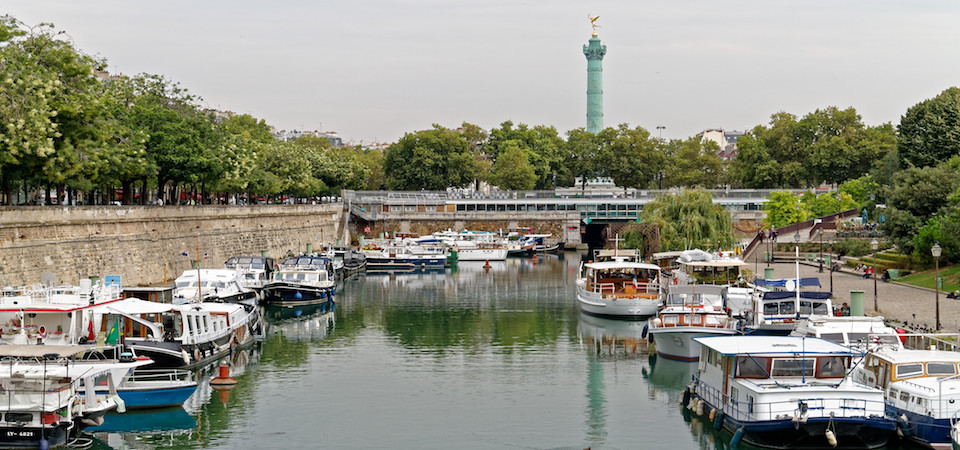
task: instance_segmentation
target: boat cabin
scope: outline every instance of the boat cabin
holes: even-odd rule
[[[858,372],[855,378],[868,385],[875,386],[885,389],[892,383],[907,380],[915,381],[920,378],[933,378],[952,377],[958,375],[960,368],[960,352],[899,349],[895,347],[885,347],[867,355],[862,368]]]
[[[660,294],[660,276],[659,267],[652,264],[621,261],[608,261],[583,264],[583,271],[586,284],[585,289],[589,292],[594,292],[604,296],[657,298]]]

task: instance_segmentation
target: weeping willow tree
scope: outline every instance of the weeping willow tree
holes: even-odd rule
[[[703,249],[732,246],[735,242],[731,216],[724,207],[713,203],[711,194],[702,190],[684,190],[674,194],[667,194],[643,206],[640,222],[658,225],[660,232],[660,251],[672,251],[699,248]]]

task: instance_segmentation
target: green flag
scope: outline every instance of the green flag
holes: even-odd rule
[[[116,318],[114,322],[112,327],[107,337],[106,343],[110,345],[116,345],[119,341],[119,336],[120,318]]]

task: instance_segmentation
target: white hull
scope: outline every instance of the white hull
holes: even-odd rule
[[[655,315],[660,305],[660,297],[648,298],[640,296],[628,297],[621,296],[617,297],[607,296],[602,296],[598,293],[585,290],[582,286],[578,285],[578,300],[581,310],[588,314],[599,316],[624,318],[639,319]]]
[[[508,250],[504,248],[495,248],[493,249],[463,249],[457,252],[457,257],[458,261],[503,261],[507,259]]]
[[[649,332],[653,337],[658,355],[670,359],[685,361],[696,361],[700,359],[701,348],[700,344],[694,341],[693,338],[712,336],[731,335],[738,333],[733,329],[692,327],[672,327],[668,328],[650,328]]]

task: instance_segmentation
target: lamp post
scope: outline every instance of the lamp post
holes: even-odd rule
[[[659,138],[662,139],[662,129],[663,131],[666,127],[662,125],[659,125],[655,127],[657,129],[659,134]]]
[[[818,231],[818,235],[820,243],[819,269],[819,273],[823,273],[823,230],[822,225],[821,223],[821,227]]]
[[[931,249],[932,255],[935,259],[936,268],[935,273],[935,309],[936,329],[940,330],[941,326],[940,321],[939,298],[939,259],[942,253],[942,249],[937,241]]]
[[[832,295],[833,289],[833,274],[834,270],[833,268],[835,263],[832,258],[831,262],[830,273],[830,291]],[[831,256],[833,256],[833,251],[832,247],[834,240],[835,239],[831,237],[829,241],[830,249]]]
[[[879,242],[874,237],[870,243],[871,248],[874,254],[873,268],[874,294],[874,311],[878,313],[877,292],[876,265],[876,254],[879,246]]]

